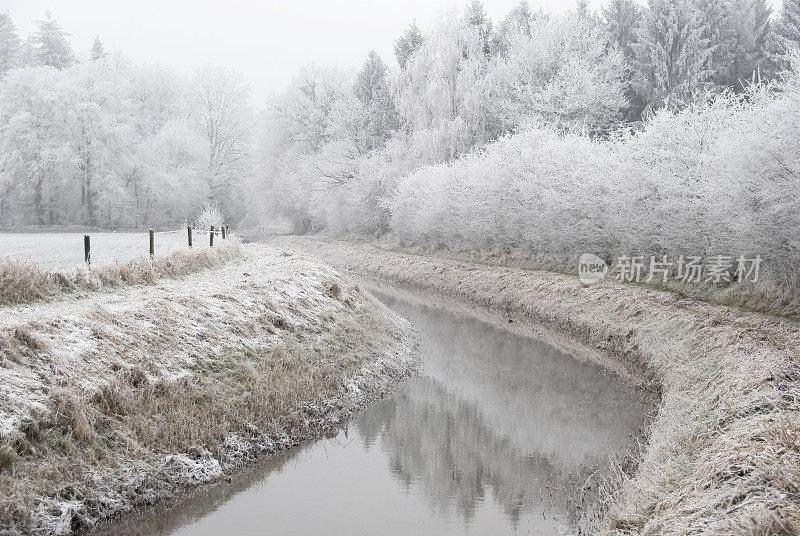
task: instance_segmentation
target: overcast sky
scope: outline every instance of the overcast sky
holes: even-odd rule
[[[83,0],[0,0],[0,12],[8,11],[23,36],[31,32],[46,10],[51,10],[63,29],[71,34],[71,43],[79,57],[86,57],[95,35],[99,35],[108,51],[119,50],[136,62],[158,62],[188,73],[195,67],[207,63],[227,65],[237,70],[249,81],[254,102],[261,104],[271,92],[285,88],[300,67],[310,62],[354,68],[360,65],[370,49],[375,49],[387,63],[394,64],[393,43],[413,19],[424,30],[443,14],[466,5],[466,0],[285,0],[281,1],[209,0],[171,1],[167,0],[105,1]],[[496,21],[502,18],[519,0],[484,0],[489,17]],[[532,9],[542,8],[551,12],[562,12],[574,7],[576,0],[529,0]],[[590,0],[591,8],[598,9],[606,0]],[[773,5],[780,5],[781,0],[772,0]]]

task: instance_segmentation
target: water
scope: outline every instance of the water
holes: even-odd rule
[[[455,315],[392,292],[378,292],[378,296],[393,310],[412,321],[421,336],[421,350],[425,356],[424,375],[406,383],[393,395],[369,408],[334,439],[318,441],[277,457],[228,486],[218,486],[206,494],[146,520],[137,520],[114,534],[183,535],[342,535],[565,534],[586,526],[585,509],[593,503],[598,471],[608,467],[610,457],[623,452],[643,422],[643,405],[634,389],[592,364],[582,363],[541,342],[524,338],[472,317]],[[582,490],[587,479],[593,490]]]

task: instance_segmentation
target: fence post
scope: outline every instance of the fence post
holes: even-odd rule
[[[85,261],[87,264],[91,264],[90,243],[90,235],[84,235],[84,245]]]
[[[214,241],[214,237],[215,229],[213,225],[210,228],[210,247],[213,247]]]
[[[187,227],[188,245],[191,249],[192,247],[192,229],[191,225]]]
[[[154,248],[154,230],[150,228],[149,233],[149,249],[150,257],[153,258],[154,256],[155,249]]]
[[[226,239],[226,226],[223,225],[221,228],[221,233],[222,239]]]

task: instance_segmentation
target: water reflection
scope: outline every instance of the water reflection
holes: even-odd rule
[[[376,292],[395,311],[412,321],[420,334],[426,375],[405,384],[396,394],[371,407],[334,439],[319,441],[272,461],[232,486],[212,490],[207,498],[190,501],[150,520],[133,520],[114,529],[114,534],[386,534],[501,534],[519,532],[559,535],[585,523],[582,511],[566,507],[569,501],[579,501],[587,477],[607,464],[610,456],[623,451],[643,420],[642,404],[633,390],[592,364],[580,363],[543,343],[514,335],[471,317],[460,316],[408,300],[393,292]]]

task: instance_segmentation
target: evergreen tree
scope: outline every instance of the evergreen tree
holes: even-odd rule
[[[362,103],[364,111],[364,130],[366,134],[366,150],[382,147],[390,136],[392,131],[396,130],[398,125],[398,115],[391,94],[387,77],[388,68],[375,51],[370,51],[367,59],[357,77],[354,88],[354,93],[358,100]]]
[[[660,108],[666,103],[674,105],[691,101],[697,93],[708,89],[713,74],[710,67],[713,49],[706,35],[706,31],[693,4],[688,0],[649,0],[649,6],[645,14],[641,28],[636,32],[637,41],[634,45],[634,86],[637,92],[651,108]]]
[[[771,17],[772,11],[765,0],[732,0],[727,20],[728,36],[728,58],[727,77],[722,81],[726,85],[732,87],[737,91],[741,91],[754,76],[761,79],[770,77],[775,69],[775,65],[770,60],[768,50],[768,39],[771,29]]]
[[[520,32],[526,36],[530,36],[533,17],[529,4],[527,0],[521,0],[506,16],[501,22],[497,32],[494,37],[492,46],[493,52],[502,54],[507,51],[509,40],[515,34]]]
[[[106,56],[103,45],[98,36],[97,35],[90,50],[90,57],[92,61],[98,61]]]
[[[415,22],[413,22],[405,31],[401,37],[396,40],[394,49],[397,61],[401,69],[405,68],[409,58],[423,43],[423,36]]]
[[[626,121],[636,121],[640,119],[646,102],[637,94],[633,87],[634,44],[636,43],[637,33],[642,23],[643,17],[643,11],[635,0],[611,0],[607,7],[602,8],[602,20],[612,49],[616,48],[622,53],[625,69],[624,79],[625,85],[625,95],[630,105],[623,113]]]
[[[630,60],[633,55],[633,45],[636,40],[636,33],[640,26],[642,19],[642,10],[635,0],[611,0],[607,7],[602,8],[603,20],[611,42],[614,45],[622,52],[626,60]]]
[[[0,13],[0,80],[4,77],[8,71],[16,67],[20,66],[22,53],[21,42],[13,22],[7,13]]]
[[[773,33],[771,36],[769,47],[773,55],[778,57],[785,56],[790,49],[796,49],[800,48],[800,0],[784,0],[780,15],[774,23]],[[788,67],[785,61],[779,61],[782,67]]]
[[[576,12],[579,17],[584,18],[588,18],[592,16],[592,14],[588,4],[588,0],[577,0],[576,7]]]
[[[472,0],[467,6],[464,18],[469,26],[477,28],[479,33],[480,38],[483,45],[483,50],[486,55],[489,55],[491,51],[491,46],[493,26],[492,22],[486,15],[484,6],[480,0]]]
[[[46,20],[38,21],[38,31],[34,34],[33,39],[34,58],[37,65],[43,65],[50,66],[60,69],[68,68],[76,62],[70,45],[67,39],[67,35],[53,17],[51,11],[46,12]]]
[[[35,57],[33,41],[32,37],[29,34],[22,42],[20,56],[20,67],[32,67],[36,65],[36,61]]]
[[[711,79],[718,88],[724,87],[730,78],[730,68],[732,64],[732,52],[734,37],[734,33],[730,25],[733,15],[731,0],[692,0],[700,21],[703,28],[702,37],[707,42],[711,52],[710,60],[708,68],[711,72]]]

